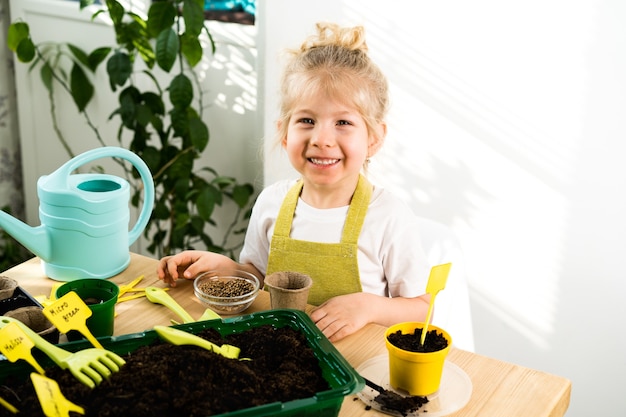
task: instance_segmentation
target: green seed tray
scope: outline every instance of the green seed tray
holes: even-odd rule
[[[264,311],[242,316],[177,325],[173,327],[196,334],[205,329],[214,328],[223,335],[234,334],[265,325],[271,325],[279,328],[287,326],[303,333],[318,359],[324,377],[330,386],[329,390],[316,393],[313,397],[286,402],[277,402],[224,414],[215,417],[255,417],[278,416],[282,417],[301,416],[337,416],[345,396],[359,392],[365,385],[363,379],[320,331],[305,313],[297,310],[282,309]],[[117,336],[98,338],[104,347],[121,355],[129,353],[158,339],[157,333],[151,329],[143,332]],[[31,367],[22,360],[12,364],[0,354],[0,384],[10,374],[26,374],[32,371]],[[75,351],[92,347],[89,342],[82,340],[58,345],[66,350]],[[53,366],[52,362],[33,349],[34,355],[42,366]]]

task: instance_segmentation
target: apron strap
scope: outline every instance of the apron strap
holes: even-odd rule
[[[368,208],[372,193],[372,187],[368,180],[364,176],[360,175],[355,192],[348,210],[342,236],[341,242],[344,243],[357,244],[360,233]]]
[[[360,175],[355,192],[352,198],[348,211],[342,234],[341,243],[347,243],[356,244],[358,240],[372,194],[372,186],[364,176]],[[290,233],[296,206],[303,187],[303,181],[300,179],[288,192],[280,209],[276,220],[274,234],[276,236],[289,237]]]
[[[303,182],[301,178],[287,193],[284,199],[276,219],[274,232],[274,236],[289,237],[292,225],[293,217],[299,196],[303,187]]]

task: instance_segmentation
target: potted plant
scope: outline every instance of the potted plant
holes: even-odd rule
[[[242,243],[229,244],[229,236],[241,234],[245,229],[254,190],[251,184],[241,184],[234,178],[221,175],[211,167],[196,168],[195,163],[209,143],[209,130],[202,118],[202,92],[197,86],[197,79],[193,70],[206,52],[200,41],[207,38],[211,52],[215,53],[215,44],[205,24],[203,0],[155,0],[144,17],[117,0],[104,0],[102,6],[92,15],[108,14],[117,44],[102,46],[88,52],[69,42],[61,44],[37,43],[31,37],[28,22],[13,22],[9,28],[8,43],[20,62],[31,63],[31,70],[38,67],[43,83],[50,93],[59,86],[68,93],[91,128],[99,144],[104,145],[98,129],[88,116],[87,107],[100,88],[110,89],[117,94],[118,106],[111,112],[109,120],[119,123],[117,140],[144,160],[152,172],[156,190],[155,208],[144,233],[149,242],[148,251],[158,256],[200,245],[207,249],[233,256]],[[213,238],[206,229],[216,225],[214,209],[228,201],[234,202],[236,209],[221,239]],[[105,65],[109,83],[105,86],[92,83],[93,75],[101,65]],[[141,190],[135,188],[132,200],[133,205],[140,206]],[[58,130],[58,137],[71,158],[74,154]],[[96,0],[80,0],[80,9],[93,5]],[[128,179],[138,176],[131,168],[123,167]]]

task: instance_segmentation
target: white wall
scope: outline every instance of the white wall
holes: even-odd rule
[[[300,0],[261,0],[258,15],[262,112],[266,137],[273,137],[280,63],[276,60],[283,48],[299,46],[318,20],[365,25],[372,55],[389,77],[393,104],[388,139],[383,155],[376,157],[372,169],[375,181],[399,193],[419,213],[452,226],[464,246],[470,283],[477,352],[566,377],[574,382],[569,416],[625,416],[626,343],[621,324],[626,315],[625,291],[626,213],[625,115],[626,108],[626,3],[619,0],[533,0],[524,2],[480,1],[425,1],[321,0],[313,3]],[[266,142],[265,183],[293,174],[283,153]]]

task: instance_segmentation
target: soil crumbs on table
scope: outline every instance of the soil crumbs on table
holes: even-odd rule
[[[373,399],[385,410],[394,411],[399,413],[403,416],[405,416],[416,411],[429,401],[427,397],[421,396],[410,396],[404,397],[392,391],[384,390]]]
[[[202,331],[198,335],[219,345],[227,343],[241,348],[240,357],[252,360],[233,360],[195,346],[177,346],[158,341],[149,346],[141,347],[124,357],[126,364],[93,390],[78,382],[71,373],[57,367],[46,369],[46,376],[57,381],[64,396],[72,402],[85,408],[85,416],[98,416],[151,417],[159,415],[206,416],[224,413],[279,401],[283,402],[311,397],[330,388],[327,381],[323,378],[318,361],[302,333],[288,327],[278,328],[265,325],[222,338],[216,330],[210,329]],[[32,417],[44,416],[30,379],[18,381],[13,377],[8,377],[0,387],[0,396],[18,409],[21,415]],[[1,406],[0,416],[15,416]],[[70,417],[77,417],[81,414],[70,412]]]

